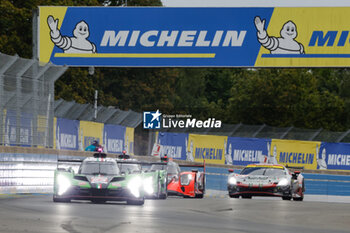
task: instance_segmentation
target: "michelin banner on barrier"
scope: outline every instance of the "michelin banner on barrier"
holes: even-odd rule
[[[272,139],[271,144],[269,156],[274,160],[276,160],[275,163],[292,166],[304,167],[304,169],[317,170],[317,155],[319,152],[321,142],[311,141],[282,140]]]
[[[350,144],[348,143],[326,143],[322,142],[321,145],[317,158],[317,169],[324,170],[324,169],[339,170],[350,170]]]
[[[155,7],[59,7],[41,6],[39,11],[38,33],[39,37],[38,54],[40,62],[51,62],[57,65],[82,66],[110,66],[153,67],[157,66],[220,67],[345,67],[350,65],[350,53],[349,32],[347,24],[350,19],[350,7],[274,7],[255,8],[251,7],[241,8],[177,8]]]
[[[18,146],[31,146],[32,142],[32,138],[33,115],[30,113],[26,113],[22,112],[20,117],[19,140],[18,142],[17,139],[17,117],[16,112],[11,110],[7,110],[6,112],[5,123],[5,132],[4,139],[5,145]]]
[[[163,132],[159,132],[158,135],[158,144],[161,145],[160,153],[159,153],[162,158],[165,155],[172,158],[182,160],[186,160],[186,156],[188,140],[188,134],[186,133],[175,133]]]
[[[245,166],[252,163],[268,162],[267,155],[269,154],[270,148],[271,139],[247,138],[232,137],[228,137],[227,142],[225,145],[225,158],[226,164],[240,165]]]
[[[193,134],[189,134],[188,138],[187,153],[187,161],[203,162],[204,160],[208,163],[215,164],[225,164],[224,145],[227,141],[227,137],[225,136],[202,135]]]
[[[78,120],[73,120],[62,118],[56,118],[56,128],[54,132],[55,134],[55,142],[54,144],[56,149],[61,150],[59,149],[66,150],[79,150],[79,145],[78,141],[79,137],[79,130],[80,124]]]
[[[106,124],[104,126],[104,134],[103,132],[104,137],[103,142],[104,140],[104,151],[108,153],[119,153],[121,154],[124,149],[124,139],[126,131],[126,127],[123,126]]]
[[[103,128],[104,124],[100,123],[85,121],[80,121],[79,136],[79,149],[84,151],[87,146],[91,145],[94,140],[98,141],[100,145],[103,145]]]

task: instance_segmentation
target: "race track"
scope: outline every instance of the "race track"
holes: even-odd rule
[[[193,233],[216,232],[220,233],[227,232],[238,232],[242,233],[259,232],[309,232],[326,233],[349,232],[350,226],[350,204],[346,203],[314,202],[307,201],[303,202],[283,201],[279,199],[254,198],[250,200],[223,198],[214,198],[208,197],[200,200],[177,198],[169,198],[165,200],[146,200],[145,206],[128,206],[122,203],[93,204],[89,202],[61,203],[53,203],[49,194],[40,196],[14,197],[4,197],[0,199],[0,233],[12,232],[21,233],[53,233],[58,232],[81,233],[92,232],[96,233],[125,232],[156,233],[165,233],[182,232]]]

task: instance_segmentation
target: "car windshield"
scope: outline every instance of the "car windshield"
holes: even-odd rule
[[[131,174],[132,173],[139,173],[141,172],[141,168],[139,164],[127,164],[119,163],[120,171],[123,173]]]
[[[92,161],[90,162],[84,162],[81,166],[79,170],[79,174],[88,175],[96,175],[100,174],[105,175],[118,175],[119,173],[119,169],[116,163],[110,162],[98,162]]]
[[[243,175],[256,175],[273,176],[282,176],[286,174],[284,170],[284,169],[279,168],[265,167],[246,167],[248,168],[244,168],[240,174]]]

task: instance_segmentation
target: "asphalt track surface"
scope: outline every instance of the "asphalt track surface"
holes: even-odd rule
[[[93,204],[89,202],[53,203],[51,196],[47,195],[40,196],[14,197],[0,197],[0,233],[20,233],[24,232],[43,233],[67,232],[72,233],[84,233],[88,232],[101,233],[117,232],[164,233],[181,232],[179,233],[232,232],[248,233],[253,232],[293,232],[324,233],[350,232],[350,203],[343,203],[306,201],[302,202],[284,201],[277,199],[260,198],[246,199],[215,198],[207,197],[203,199],[187,199],[172,197],[165,200],[146,200],[145,206],[129,206],[123,203]]]

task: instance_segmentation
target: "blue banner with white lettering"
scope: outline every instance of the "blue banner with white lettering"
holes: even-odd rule
[[[266,158],[270,151],[271,143],[271,139],[247,138],[232,137],[228,137],[227,143],[225,145],[225,158],[226,164],[240,165],[244,166],[253,163],[257,163],[264,162]]]
[[[29,113],[22,112],[20,118],[19,139],[19,141],[17,141],[17,130],[16,132],[17,124],[17,117],[16,112],[11,110],[7,110],[6,114],[5,123],[5,135],[4,139],[5,141],[5,145],[18,146],[31,146],[32,142],[32,133],[33,115]]]
[[[103,136],[104,148],[105,152],[112,153],[120,153],[120,155],[125,148],[124,142],[124,138],[126,131],[126,127],[118,125],[114,125],[106,124],[104,126]]]
[[[186,155],[188,140],[188,134],[186,133],[175,133],[163,132],[159,132],[158,137],[158,142],[161,146],[160,157],[164,156],[165,154],[169,157],[176,159],[182,160],[186,160]]]
[[[39,8],[39,19],[38,26],[39,36],[38,57],[41,62],[51,62],[58,65],[79,66],[159,67],[322,67],[348,67],[350,54],[348,21],[349,23],[350,7],[266,7],[188,8],[142,7],[58,7],[43,6]]]
[[[15,111],[7,110],[6,114],[5,123],[5,135],[4,142],[5,140],[5,145],[9,145],[14,146],[16,145],[16,113]]]
[[[40,7],[40,16],[39,20],[40,28],[40,38],[39,53],[40,61],[53,63],[58,65],[81,66],[136,66],[141,67],[184,66],[254,66],[260,47],[254,22],[254,17],[258,15],[265,19],[267,27],[274,8],[189,8],[139,7]]]
[[[78,137],[79,133],[80,122],[77,120],[73,120],[62,118],[57,118],[56,131],[56,149],[61,150],[59,149],[66,150],[79,150],[79,142],[78,144],[79,136]]]
[[[324,169],[335,170],[350,170],[350,144],[348,143],[326,143],[322,142],[318,153],[317,160],[317,169],[324,170]]]

